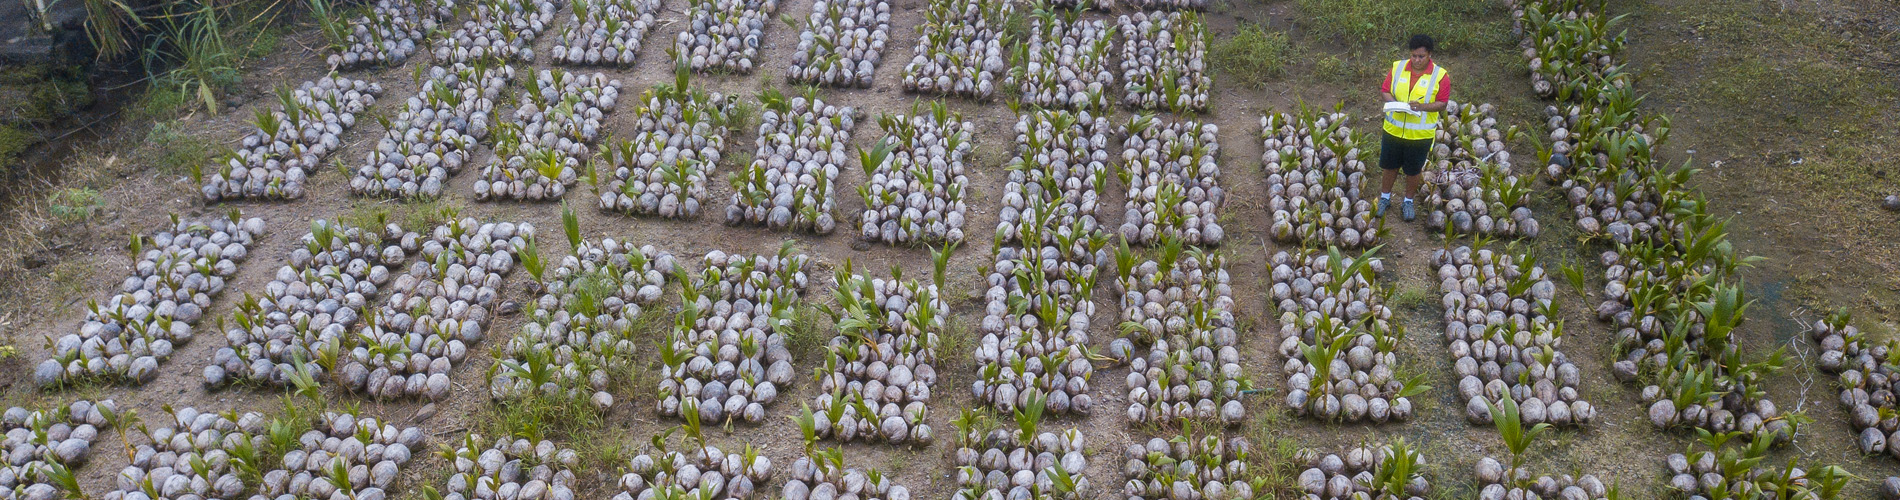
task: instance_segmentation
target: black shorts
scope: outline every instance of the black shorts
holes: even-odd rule
[[[1378,165],[1384,170],[1400,169],[1408,176],[1420,175],[1423,167],[1428,159],[1433,141],[1429,139],[1411,140],[1398,138],[1382,130],[1381,151]]]

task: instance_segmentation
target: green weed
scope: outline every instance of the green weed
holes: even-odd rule
[[[1298,5],[1317,33],[1324,37],[1335,39],[1351,47],[1390,47],[1396,52],[1413,34],[1427,34],[1436,39],[1440,52],[1455,52],[1500,44],[1506,37],[1503,4],[1486,0],[1451,0],[1435,2],[1394,2],[1378,0],[1299,0]]]
[[[47,203],[49,212],[63,222],[70,223],[87,222],[105,208],[105,199],[97,190],[90,188],[66,188],[54,192],[49,195]]]
[[[1244,24],[1234,33],[1216,42],[1212,48],[1211,57],[1213,65],[1218,69],[1256,88],[1263,88],[1269,79],[1281,76],[1284,72],[1288,54],[1291,49],[1288,37],[1284,32],[1266,29],[1256,24]]]

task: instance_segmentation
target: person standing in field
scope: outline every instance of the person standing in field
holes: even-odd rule
[[[1382,88],[1384,101],[1409,104],[1409,110],[1392,110],[1385,113],[1379,162],[1383,173],[1380,197],[1377,204],[1377,215],[1383,217],[1390,207],[1393,187],[1401,170],[1408,179],[1400,212],[1405,221],[1415,221],[1416,213],[1414,198],[1422,185],[1421,173],[1430,153],[1442,113],[1447,107],[1449,94],[1447,70],[1433,61],[1434,39],[1419,33],[1407,42],[1408,58],[1393,62]]]

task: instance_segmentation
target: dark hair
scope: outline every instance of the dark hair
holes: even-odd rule
[[[1415,34],[1409,40],[1406,48],[1408,51],[1423,48],[1430,52],[1435,52],[1435,42],[1430,36],[1423,34]]]

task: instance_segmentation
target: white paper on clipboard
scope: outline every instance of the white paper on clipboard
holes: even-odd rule
[[[1398,101],[1391,101],[1384,104],[1384,112],[1389,113],[1406,113],[1416,115],[1423,115],[1424,113],[1419,111],[1413,110],[1410,103]]]

